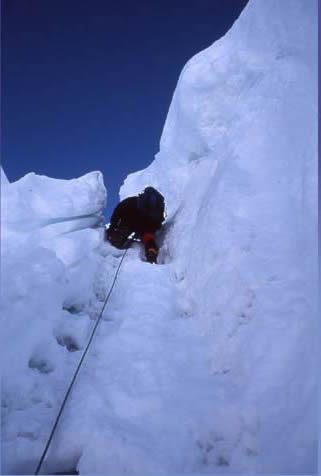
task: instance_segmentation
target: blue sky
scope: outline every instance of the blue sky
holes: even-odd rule
[[[53,1],[33,0],[3,0],[2,5],[2,164],[10,182],[31,171],[52,177],[69,179],[94,170],[102,170],[110,199],[106,211],[107,221],[118,200],[119,187],[128,174],[146,167],[158,151],[160,137],[174,90],[181,70],[188,59],[211,44],[228,30],[246,4],[248,0],[200,0],[180,2],[122,1],[108,2],[104,0],[57,0]]]

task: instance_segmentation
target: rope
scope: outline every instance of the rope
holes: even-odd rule
[[[75,373],[69,386],[57,417],[44,450],[36,470],[35,475],[38,475],[52,440],[60,418],[71,390],[78,374],[81,366],[83,362],[93,338],[104,311],[115,284],[119,271],[125,256],[128,250],[128,247],[123,254],[113,280],[113,282],[109,292],[106,298],[102,309],[99,315],[90,337],[90,338],[81,358]]]

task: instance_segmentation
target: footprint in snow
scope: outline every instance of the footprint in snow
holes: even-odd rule
[[[38,371],[42,374],[48,374],[54,371],[56,369],[55,368],[54,364],[47,359],[39,356],[33,356],[35,357],[31,357],[28,363],[29,368],[34,369]]]
[[[81,350],[81,347],[72,336],[68,335],[61,335],[56,337],[57,343],[62,346],[66,347],[66,348],[69,352],[73,352]]]

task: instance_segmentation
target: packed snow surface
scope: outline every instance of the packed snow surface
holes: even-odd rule
[[[167,220],[158,237],[160,246],[159,265],[151,265],[144,260],[141,244],[136,243],[127,252],[103,317],[56,431],[42,470],[45,474],[76,469],[82,474],[107,473],[240,473],[311,474],[317,473],[316,326],[317,289],[317,0],[251,0],[226,36],[190,60],[182,71],[166,121],[157,157],[147,169],[129,176],[120,191],[121,198],[139,193],[147,184],[157,187],[166,197]],[[2,469],[4,474],[32,474],[36,468],[68,386],[106,298],[123,254],[103,241],[102,213],[107,199],[101,173],[94,172],[68,182],[30,174],[11,184],[2,173],[2,344]]]

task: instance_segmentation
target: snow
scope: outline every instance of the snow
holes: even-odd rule
[[[7,177],[2,168],[1,166],[0,168],[0,174],[1,186],[9,184],[9,181]]]
[[[316,334],[317,288],[317,2],[313,0],[251,0],[226,36],[190,60],[182,71],[165,124],[157,157],[147,169],[128,176],[120,192],[121,199],[139,192],[147,185],[155,186],[166,196],[167,220],[158,237],[161,246],[158,266],[145,263],[140,244],[135,244],[126,254],[115,286],[44,463],[42,473],[62,472],[77,468],[80,474],[109,473],[245,473],[316,474],[317,468]],[[2,340],[3,373],[3,472],[9,474],[33,474],[65,393],[110,288],[123,253],[103,241],[102,214],[107,197],[101,173],[94,172],[68,182],[30,174],[13,183],[2,181],[2,300],[3,329]]]
[[[2,370],[3,432],[4,440],[3,461],[5,472],[10,471],[7,467],[7,460],[12,464],[19,462],[15,472],[25,473],[32,470],[29,461],[33,463],[39,456],[40,445],[38,439],[42,429],[47,432],[58,404],[61,400],[62,391],[69,379],[77,356],[67,358],[68,338],[73,340],[76,348],[82,348],[87,338],[90,327],[88,306],[96,297],[92,285],[98,268],[99,258],[97,251],[101,241],[101,228],[87,228],[98,226],[103,218],[101,212],[105,206],[106,194],[101,173],[94,172],[78,179],[67,181],[29,174],[16,182],[2,186],[2,301],[1,305],[3,331],[1,336],[4,362],[11,365],[4,365]],[[77,319],[67,309],[78,309]]]

